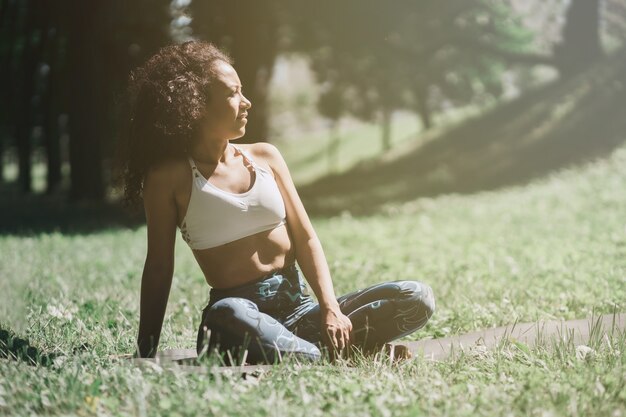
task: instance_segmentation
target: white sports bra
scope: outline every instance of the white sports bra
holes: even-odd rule
[[[187,211],[180,227],[182,237],[192,249],[201,250],[215,247],[264,231],[278,227],[285,223],[286,214],[283,200],[273,175],[265,169],[255,164],[253,160],[247,153],[231,144],[237,152],[242,155],[247,166],[251,166],[255,173],[255,179],[250,189],[243,193],[237,194],[222,190],[210,183],[198,170],[193,159],[189,158],[189,162],[192,170],[192,186],[190,199]]]

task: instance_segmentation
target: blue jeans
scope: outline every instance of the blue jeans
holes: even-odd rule
[[[247,363],[276,363],[286,355],[293,355],[299,358],[314,361],[320,359],[322,343],[320,307],[307,292],[306,284],[296,266],[292,265],[254,281],[234,288],[211,290],[209,303],[203,312],[197,339],[197,349],[199,354],[205,349],[212,353],[215,349],[221,352],[231,351],[231,356],[241,358],[243,351],[247,349]],[[417,281],[393,281],[379,284],[338,297],[340,310],[351,320],[353,327],[351,343],[365,351],[371,351],[381,348],[385,343],[407,335],[423,327],[434,312],[435,304],[432,290],[429,286]]]

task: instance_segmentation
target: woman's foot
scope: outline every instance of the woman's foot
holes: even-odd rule
[[[393,362],[397,362],[412,359],[413,355],[406,345],[387,343],[385,346],[384,351],[390,358]]]

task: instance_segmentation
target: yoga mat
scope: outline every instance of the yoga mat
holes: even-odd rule
[[[589,343],[592,337],[599,338],[626,331],[626,314],[621,313],[574,320],[554,320],[515,324],[494,328],[485,329],[461,335],[437,339],[429,339],[412,342],[394,342],[387,344],[385,351],[391,358],[407,358],[407,352],[414,357],[420,356],[432,360],[444,360],[469,349],[479,346],[483,349],[491,350],[505,341],[522,343],[529,347],[544,343],[548,344],[561,341],[565,341],[579,345]],[[239,373],[243,376],[260,374],[271,369],[273,365],[251,365],[207,368],[197,365],[195,349],[168,349],[158,353],[154,359],[131,359],[136,365],[157,368],[173,368],[186,372],[198,372]]]
[[[609,336],[617,331],[625,332],[626,326],[626,314],[610,314],[589,318],[565,321],[561,320],[542,321],[527,323],[518,323],[511,325],[481,330],[461,335],[444,338],[423,340],[412,342],[393,342],[389,344],[400,350],[407,349],[415,356],[419,355],[431,360],[442,360],[471,347],[480,346],[490,350],[494,348],[503,341],[520,342],[530,347],[543,343],[552,343],[561,340],[570,341],[576,345],[589,343],[591,336],[598,337]]]

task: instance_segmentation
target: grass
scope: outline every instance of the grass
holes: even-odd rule
[[[329,161],[328,150],[331,139],[331,130],[319,130],[306,133],[302,137],[279,140],[276,144],[289,164],[292,177],[297,184],[307,183],[330,173],[341,173],[358,163],[379,155],[382,148],[381,138],[382,134],[380,125],[352,120],[340,122],[338,133],[339,138],[336,163]],[[415,114],[397,113],[392,120],[391,137],[391,146],[397,146],[415,139],[419,129],[419,124]]]
[[[361,361],[351,368],[330,365],[299,368],[288,362],[256,378],[243,379],[234,375],[194,375],[134,367],[114,356],[132,351],[137,328],[140,275],[145,253],[145,228],[112,229],[90,234],[41,233],[28,236],[0,235],[0,289],[6,301],[0,304],[0,326],[28,339],[40,351],[57,355],[52,366],[30,365],[26,360],[0,359],[0,415],[202,415],[341,416],[553,415],[622,416],[626,415],[626,336],[589,342],[592,353],[582,358],[574,344],[567,341],[530,348],[519,344],[503,345],[494,352],[471,351],[439,364],[418,360],[392,366],[382,359]],[[486,327],[540,319],[570,319],[623,310],[626,297],[626,229],[623,212],[626,205],[626,149],[621,148],[606,159],[579,168],[566,170],[528,185],[465,196],[451,195],[386,206],[374,216],[356,217],[347,212],[338,217],[313,219],[326,251],[338,294],[384,280],[415,278],[431,284],[437,297],[437,310],[429,325],[407,339],[454,335]],[[191,253],[179,237],[176,250],[176,269],[160,348],[193,347],[195,331],[208,291]]]
[[[314,130],[303,133],[299,136],[282,139],[275,141],[289,165],[292,177],[297,184],[302,185],[312,182],[329,174],[340,174],[359,164],[366,164],[370,161],[380,157],[382,150],[382,133],[380,124],[352,119],[347,119],[339,122],[337,151],[334,163],[329,156],[329,147],[334,137],[330,129],[322,130]],[[465,120],[470,116],[477,115],[488,110],[493,103],[482,108],[472,105],[450,110],[442,114],[434,116],[435,126],[426,133],[422,131],[421,123],[413,113],[401,112],[395,112],[392,119],[390,143],[396,154],[405,150],[410,150],[415,144],[417,140],[422,141],[435,137],[447,128]]]

